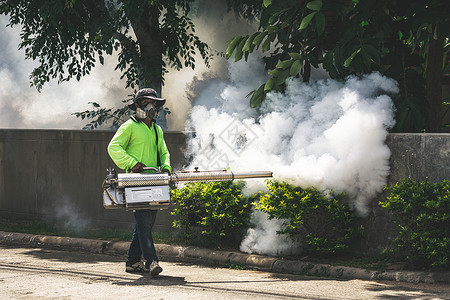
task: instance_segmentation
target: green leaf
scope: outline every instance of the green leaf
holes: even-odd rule
[[[317,32],[319,36],[322,35],[325,29],[325,17],[323,13],[321,12],[319,12],[315,17],[316,24],[317,30]]]
[[[254,33],[253,35],[248,38],[244,45],[242,50],[245,51],[250,51],[250,48],[254,39],[258,33]]]
[[[335,64],[336,67],[340,69],[342,68],[344,61],[344,52],[341,47],[335,47],[335,49],[333,51],[333,56]]]
[[[370,70],[371,64],[371,58],[369,54],[365,51],[364,52],[364,47],[361,52],[362,57],[364,65]]]
[[[338,72],[334,64],[334,56],[333,51],[327,51],[325,55],[323,61],[323,67],[329,74],[331,78],[335,78],[338,76]]]
[[[283,70],[281,69],[275,68],[277,69],[274,69],[268,72],[268,74],[272,76],[273,77],[277,77],[281,74]]]
[[[276,64],[276,68],[282,69],[286,69],[290,68],[294,61],[292,60],[285,60],[283,61],[279,61],[277,65]]]
[[[315,11],[319,11],[321,9],[322,5],[322,1],[320,0],[315,0],[317,1],[312,1],[308,3],[307,3],[306,7],[311,10]]]
[[[272,4],[272,1],[274,0],[264,0],[263,3],[265,7],[267,7]]]
[[[236,48],[235,56],[235,62],[239,61],[242,57],[243,53],[243,47],[248,37],[246,37],[241,40],[239,44]]]
[[[253,44],[259,46],[262,41],[264,38],[268,33],[267,31],[259,33],[255,38],[254,37]]]
[[[300,60],[295,60],[292,65],[290,69],[290,76],[296,76],[300,71],[302,67],[302,63],[304,63]]]
[[[279,17],[282,12],[283,11],[280,11],[276,13],[271,16],[268,21],[269,24],[273,24],[277,21]]]
[[[360,73],[364,71],[364,65],[362,57],[362,55],[357,55],[353,60],[351,64],[352,64],[353,68],[355,71]]]
[[[280,30],[277,35],[278,39],[278,42],[284,45],[289,44],[289,39],[288,35],[285,30]]]
[[[252,96],[250,100],[250,106],[253,108],[259,107],[264,99],[265,94],[264,93],[264,88],[265,84],[262,84],[256,91]]]
[[[375,47],[369,44],[364,44],[362,48],[370,57],[372,59],[378,64],[380,64],[380,54]]]
[[[309,14],[304,18],[303,19],[300,25],[299,29],[302,30],[306,28],[309,24],[313,18],[317,13],[318,12],[313,12]]]
[[[274,78],[271,78],[265,83],[264,88],[264,92],[268,92],[268,91],[272,90],[272,89],[276,82]]]
[[[263,44],[261,50],[264,52],[268,51],[270,48],[270,39],[266,39]]]
[[[283,71],[276,80],[276,85],[280,85],[284,84],[286,80],[290,75],[290,69],[287,69]]]
[[[348,68],[356,55],[358,53],[362,50],[360,49],[359,49],[357,50],[350,55],[351,56],[347,58],[344,63],[343,66],[347,68],[347,66]]]
[[[263,52],[265,52],[269,50],[270,49],[270,45],[274,38],[275,38],[275,34],[273,33],[271,34],[270,34],[264,42],[261,49],[262,49]]]
[[[234,50],[241,40],[242,38],[242,36],[237,36],[231,41],[227,48],[226,56],[226,59],[229,59]]]
[[[289,52],[290,57],[291,57],[295,60],[299,60],[303,59],[303,58],[302,54],[298,53],[291,52],[290,54]]]
[[[267,27],[267,29],[270,34],[278,31],[279,30],[278,27],[274,25],[271,25]]]
[[[332,51],[328,51],[327,53],[326,51],[323,61],[323,67],[327,70],[329,70],[333,65],[333,53]]]

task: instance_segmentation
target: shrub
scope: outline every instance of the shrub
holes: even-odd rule
[[[440,183],[420,182],[416,182],[404,180],[400,183],[384,188],[390,193],[385,201],[380,202],[381,205],[389,210],[394,215],[396,223],[399,229],[399,234],[396,239],[397,247],[394,252],[404,257],[408,261],[420,266],[429,266],[435,268],[444,268],[449,266],[450,242],[450,181],[445,180]]]
[[[251,208],[251,200],[243,196],[241,191],[245,184],[243,181],[235,183],[231,182],[186,183],[184,187],[173,191],[173,198],[178,202],[172,214],[177,217],[173,224],[174,227],[182,229],[186,238],[191,239],[196,239],[195,231],[198,227],[201,231],[200,239],[195,242],[202,244],[208,244],[209,246],[232,245],[240,242],[246,229],[248,228]]]
[[[287,184],[274,181],[267,181],[268,192],[260,195],[260,200],[256,204],[256,208],[268,214],[270,218],[283,219],[287,219],[286,227],[278,233],[288,235],[294,239],[298,239],[303,243],[304,251],[310,254],[325,254],[342,252],[348,248],[350,243],[354,237],[361,233],[362,227],[358,227],[354,224],[355,216],[345,204],[343,200],[345,194],[336,195],[323,193],[314,188],[304,189]]]

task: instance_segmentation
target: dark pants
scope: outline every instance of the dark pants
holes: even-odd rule
[[[131,265],[132,264],[140,261],[142,256],[150,264],[153,260],[158,261],[154,244],[152,236],[152,228],[156,220],[157,210],[138,210],[134,212],[134,214],[136,223],[132,239],[130,246],[128,250],[127,265]]]

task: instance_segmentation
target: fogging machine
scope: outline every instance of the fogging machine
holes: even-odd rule
[[[146,167],[143,170],[152,170],[157,173],[121,173],[117,174],[113,168],[107,169],[107,175],[102,185],[103,191],[103,204],[106,209],[119,209],[124,208],[128,210],[155,209],[166,209],[171,205],[170,188],[175,186],[179,182],[201,182],[224,181],[232,181],[236,179],[263,178],[272,177],[272,172],[268,171],[233,172],[228,170],[210,171],[198,171],[197,167],[194,171],[185,171],[175,172],[171,174],[161,173],[158,168]]]

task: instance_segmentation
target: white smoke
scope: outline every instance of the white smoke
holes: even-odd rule
[[[66,229],[72,230],[76,232],[82,232],[87,229],[91,226],[91,221],[84,216],[82,212],[79,211],[79,207],[77,205],[73,200],[66,196],[63,195],[55,199],[55,205],[50,209],[53,213],[51,215],[54,221],[60,224]]]
[[[0,50],[2,54],[0,58],[0,112],[3,116],[0,120],[0,128],[46,128],[81,129],[88,121],[77,118],[70,114],[92,108],[87,102],[97,102],[106,107],[112,107],[122,104],[121,100],[125,99],[132,91],[124,89],[125,83],[120,78],[120,74],[114,71],[115,58],[109,56],[105,58],[105,66],[100,65],[93,69],[90,75],[83,77],[80,81],[72,80],[58,85],[55,79],[44,86],[41,92],[30,86],[29,77],[32,71],[38,64],[33,61],[25,60],[24,50],[17,50],[20,40],[20,26],[6,27],[8,20],[8,16],[0,15]]]
[[[205,169],[229,167],[234,170],[272,170],[276,180],[284,181],[304,188],[313,186],[323,191],[332,190],[338,193],[346,192],[351,200],[350,205],[359,216],[368,216],[370,202],[377,193],[381,191],[389,173],[389,163],[390,151],[384,143],[389,130],[394,124],[394,108],[392,100],[386,94],[399,92],[396,82],[377,73],[372,73],[361,78],[349,77],[344,83],[333,80],[320,80],[311,84],[306,84],[296,78],[288,80],[285,94],[273,92],[269,93],[261,108],[259,118],[256,110],[248,108],[248,100],[244,96],[266,79],[261,76],[262,63],[254,60],[249,63],[242,62],[231,65],[229,82],[216,82],[216,88],[210,86],[205,92],[198,97],[200,104],[204,104],[206,99],[210,99],[217,105],[195,105],[191,111],[189,129],[197,133],[190,143],[192,161],[191,165]],[[253,228],[245,242],[248,245],[261,243],[249,242],[256,240],[257,230]],[[263,189],[263,181],[253,182],[250,187]],[[261,247],[254,247],[254,251],[261,253]],[[261,238],[267,234],[267,230],[262,230]]]
[[[227,9],[227,4],[223,1],[200,0],[192,4],[190,15],[195,25],[196,33],[202,41],[206,42],[210,47],[214,55],[209,68],[204,64],[200,55],[195,55],[195,71],[189,68],[185,68],[179,71],[171,70],[165,76],[165,83],[163,87],[163,93],[167,99],[167,105],[173,113],[169,116],[169,130],[184,130],[186,121],[188,119],[193,99],[196,98],[199,85],[216,89],[221,89],[213,82],[218,83],[228,77],[228,66],[226,60],[222,57],[226,51],[228,45],[227,41],[236,36],[251,34],[257,30],[257,23],[237,18],[235,13]],[[207,95],[217,95],[217,93],[212,91]],[[205,106],[211,99],[205,99]]]
[[[0,128],[48,128],[81,129],[88,121],[74,117],[72,113],[93,109],[87,102],[97,102],[107,108],[116,108],[123,107],[122,101],[134,92],[131,88],[125,89],[125,81],[120,79],[121,74],[114,69],[117,62],[117,55],[105,56],[105,66],[97,64],[89,76],[82,77],[80,81],[72,80],[58,85],[55,79],[45,84],[40,94],[35,88],[30,86],[29,77],[34,67],[38,66],[37,62],[26,60],[24,50],[17,49],[21,41],[20,36],[20,26],[6,27],[8,23],[8,16],[0,15],[0,81],[0,112],[3,116],[0,120]],[[192,5],[190,15],[196,27],[196,34],[213,49],[213,53],[222,54],[226,51],[227,41],[235,36],[248,34],[255,31],[257,25],[242,19],[238,19],[233,11],[228,11],[226,3],[221,1],[200,0]],[[191,82],[193,77],[203,79],[207,77],[222,78],[227,74],[225,59],[220,56],[215,56],[210,62],[210,69],[204,64],[200,55],[195,55],[196,65],[195,70],[186,67],[180,71],[171,69],[165,76],[165,84],[162,88],[162,96],[168,100],[166,105],[172,113],[166,117],[169,130],[183,130],[191,104],[190,99],[185,90],[185,86]]]
[[[300,245],[299,241],[294,241],[286,235],[277,234],[277,231],[284,227],[284,225],[287,220],[279,219],[275,219],[269,220],[267,214],[263,212],[255,210],[251,216],[251,223],[257,226],[253,228],[248,229],[247,235],[242,242],[240,248],[242,252],[250,253],[254,252],[264,254],[275,256],[299,254]]]

